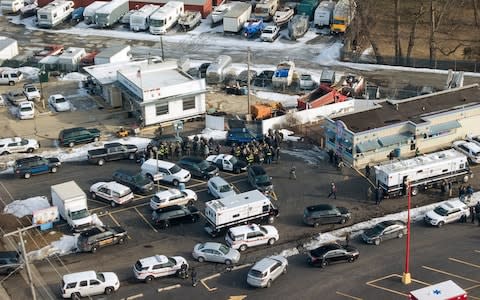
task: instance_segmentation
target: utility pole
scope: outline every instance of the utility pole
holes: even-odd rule
[[[248,116],[250,117],[251,112],[250,103],[250,83],[251,79],[250,66],[250,47],[248,47],[247,50],[247,103],[248,107],[247,108]]]

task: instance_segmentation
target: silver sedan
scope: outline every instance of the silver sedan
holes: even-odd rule
[[[200,262],[207,261],[221,263],[225,263],[226,265],[237,264],[240,258],[240,254],[237,250],[230,248],[224,244],[212,242],[208,242],[204,243],[200,243],[196,244],[191,255]]]

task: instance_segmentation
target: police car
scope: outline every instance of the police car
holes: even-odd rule
[[[31,153],[35,150],[39,148],[40,146],[37,140],[33,139],[27,139],[19,137],[12,137],[10,138],[6,138],[0,139],[0,155],[4,155],[13,153],[26,152]]]
[[[185,258],[178,256],[168,257],[164,255],[156,255],[154,256],[148,257],[140,259],[136,262],[133,268],[134,276],[139,280],[143,280],[148,283],[152,281],[155,278],[159,278],[167,276],[179,274],[183,264],[186,272],[188,269],[188,264]]]
[[[227,245],[234,249],[238,250],[243,251],[250,247],[267,244],[272,245],[279,239],[279,235],[277,229],[273,226],[270,225],[260,226],[256,224],[251,224],[249,225],[245,225],[233,227],[229,229],[225,238]]]
[[[432,210],[427,212],[424,217],[425,222],[434,226],[441,227],[446,223],[450,223],[464,219],[465,220],[470,215],[469,208],[466,204],[461,201],[459,199],[446,201],[436,207]]]

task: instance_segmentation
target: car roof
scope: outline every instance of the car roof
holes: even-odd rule
[[[258,165],[251,165],[250,167],[254,172],[257,175],[262,175],[266,174],[266,172],[264,168],[262,166]]]
[[[209,179],[209,182],[211,182],[218,186],[228,184],[228,182],[224,179],[223,178],[218,176],[214,176]]]
[[[80,236],[87,237],[88,237],[102,233],[108,230],[108,228],[99,226],[96,226],[92,228],[87,230],[80,233]]]
[[[37,155],[33,156],[24,158],[18,159],[15,161],[18,163],[26,162],[36,160],[41,159],[43,158]]]
[[[340,245],[336,243],[327,243],[329,244],[325,244],[311,251],[319,252],[324,253],[325,253],[329,251],[334,250],[342,249],[344,248]]]
[[[169,168],[173,167],[176,164],[167,161],[159,160],[158,161],[159,166]],[[156,160],[156,159],[151,158],[144,162],[147,164],[155,165],[157,163]]]
[[[60,94],[54,94],[49,97],[56,98],[64,98],[64,96]]]
[[[159,192],[158,192],[154,195],[160,198],[162,197],[169,196],[180,195],[182,192],[180,190],[171,188],[170,189]]]
[[[19,142],[23,139],[19,137],[12,137],[10,138],[4,138],[0,139],[0,143],[8,143]]]
[[[242,234],[247,232],[251,232],[260,230],[260,226],[256,224],[251,224],[247,225],[244,225],[233,227],[229,229],[230,231],[233,235]]]
[[[459,208],[465,207],[467,205],[461,201],[457,199],[453,200],[450,200],[445,202],[441,204],[439,205],[448,209]]]
[[[315,211],[326,210],[330,210],[335,208],[335,206],[328,204],[321,204],[317,205],[309,206],[306,208],[308,211]]]
[[[85,130],[85,127],[72,127],[74,128],[69,128],[61,130],[65,133],[67,133],[76,131]]]
[[[266,257],[255,263],[255,264],[252,268],[252,270],[256,270],[262,272],[278,262],[280,261],[273,256],[270,257]]]
[[[130,188],[126,186],[121,184],[114,181],[109,181],[111,182],[106,182],[106,186],[111,189],[118,190],[126,190]]]
[[[143,258],[139,260],[143,267],[144,266],[150,266],[156,264],[162,264],[167,262],[168,261],[168,257],[164,255],[156,255],[144,258]]]
[[[63,281],[66,283],[68,283],[78,281],[83,279],[96,278],[96,272],[94,271],[85,271],[81,272],[78,272],[64,275],[63,277]]]
[[[28,107],[26,106],[30,107],[33,107],[33,104],[29,101],[24,101],[20,102],[19,106],[22,107]]]
[[[209,249],[213,249],[218,250],[223,244],[215,242],[207,242],[203,243],[204,248]]]

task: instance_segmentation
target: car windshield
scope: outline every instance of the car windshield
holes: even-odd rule
[[[263,233],[267,234],[268,233],[266,229],[262,226],[261,225],[260,229]]]
[[[24,112],[33,110],[30,108],[32,107],[26,106],[22,106],[24,107],[21,107],[20,111]]]
[[[97,279],[102,282],[105,282],[105,278],[103,274],[101,273],[97,273]]]
[[[263,32],[266,33],[273,33],[273,30],[269,28],[266,28],[266,30],[265,28]]]
[[[55,101],[57,104],[61,103],[65,103],[66,101],[66,99],[62,97],[63,98],[56,98]]]
[[[138,184],[148,184],[149,182],[149,180],[141,174],[140,173],[136,175],[135,175],[133,179],[133,181],[137,183]]]
[[[175,174],[181,171],[181,168],[179,166],[175,165],[174,166],[169,169],[169,170],[171,174]]]
[[[219,192],[224,193],[228,192],[232,190],[231,186],[227,184],[224,185],[219,187]]]
[[[168,258],[168,259],[170,263],[172,263],[174,265],[178,264],[177,263],[175,259],[171,257]]]
[[[265,175],[260,175],[255,178],[255,181],[258,183],[269,183],[270,181],[270,177],[268,175],[264,174]]]
[[[229,248],[226,246],[222,244],[219,248],[219,251],[225,255],[229,253]]]
[[[378,224],[372,228],[371,231],[373,234],[377,235],[381,234],[385,227],[384,228],[383,224]]]
[[[76,220],[84,218],[89,216],[88,210],[86,209],[81,210],[72,212],[71,211],[71,216],[72,220]]]
[[[448,212],[441,206],[439,206],[435,208],[434,211],[436,213],[441,216],[446,216]]]
[[[200,161],[202,162],[198,163],[198,168],[199,166],[200,170],[206,170],[210,165],[207,161],[203,160],[205,161]]]

